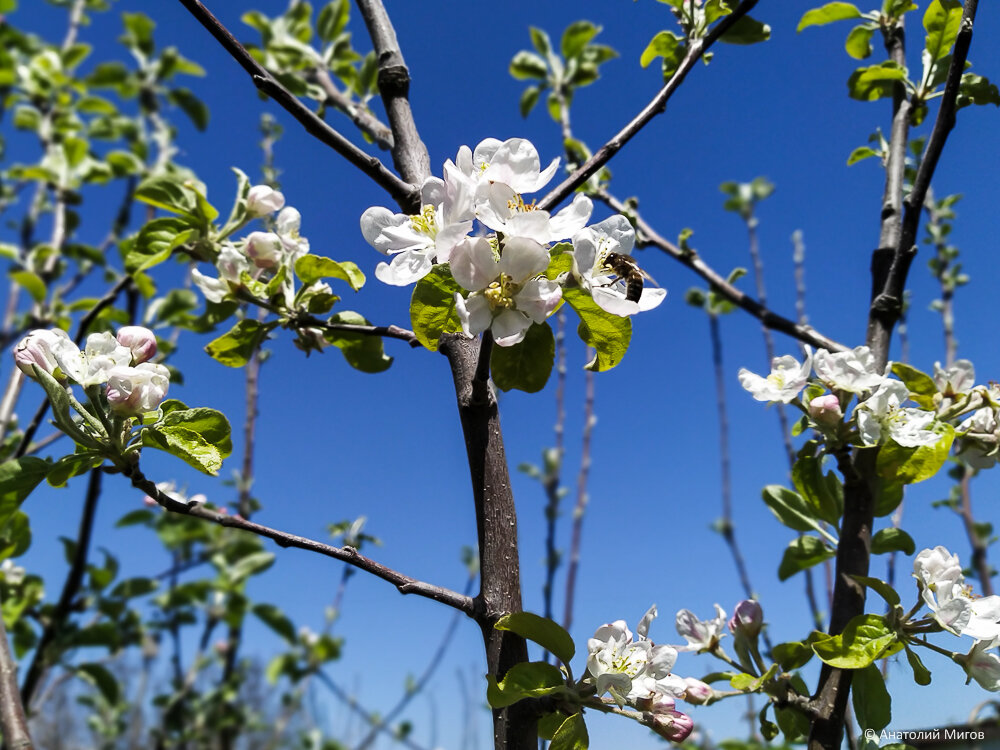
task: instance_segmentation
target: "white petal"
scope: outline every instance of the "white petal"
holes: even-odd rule
[[[493,256],[493,250],[488,241],[482,237],[462,239],[452,250],[450,256],[450,263],[452,275],[462,288],[472,291],[483,290],[499,276],[500,268]]]
[[[638,303],[627,300],[623,294],[615,290],[611,287],[602,287],[594,286],[591,291],[595,303],[604,310],[621,317],[626,317],[638,313],[640,308]]]
[[[577,194],[571,204],[558,212],[552,217],[549,223],[550,236],[547,241],[558,241],[572,236],[585,226],[591,215],[593,208],[592,200],[583,194]]]
[[[522,237],[530,239],[542,244],[548,243],[552,234],[550,227],[550,217],[546,211],[528,211],[516,213],[508,220],[502,231],[509,237]]]
[[[667,295],[667,290],[657,287],[644,286],[642,293],[638,301],[639,311],[645,311],[650,310],[660,305],[664,300]]]
[[[517,309],[525,313],[534,323],[542,323],[556,308],[561,298],[561,288],[557,283],[544,279],[532,279],[526,283],[515,297]]]
[[[488,301],[482,294],[473,293],[465,300],[460,294],[455,293],[456,312],[462,324],[463,332],[470,336],[479,334],[488,329],[492,321],[492,315]]]
[[[532,277],[544,272],[549,262],[549,254],[546,248],[536,241],[527,238],[517,237],[512,237],[505,240],[499,264],[500,271],[511,277],[516,283],[522,283]]]
[[[493,320],[491,328],[497,345],[502,346],[511,346],[522,341],[531,323],[530,319],[523,313],[516,310],[505,310]]]
[[[417,281],[429,273],[432,267],[431,254],[426,251],[413,250],[399,253],[394,256],[390,263],[379,263],[375,271],[375,276],[384,283],[396,286],[404,286]]]
[[[387,208],[377,206],[368,208],[362,215],[360,221],[361,232],[367,242],[374,247],[379,236],[387,226],[397,226],[408,218],[402,214],[395,214]]]

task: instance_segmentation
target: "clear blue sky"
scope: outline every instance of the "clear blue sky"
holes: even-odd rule
[[[848,100],[844,81],[857,64],[842,51],[847,24],[794,33],[798,19],[812,2],[764,2],[754,15],[773,26],[772,41],[752,47],[718,46],[711,66],[697,66],[667,109],[611,163],[614,194],[639,196],[642,216],[668,238],[691,226],[693,246],[721,272],[749,264],[743,222],[723,209],[718,183],[766,175],[778,189],[758,210],[771,307],[794,315],[790,234],[804,231],[810,323],[849,346],[864,342],[871,249],[876,245],[883,172],[872,159],[847,169],[846,158],[877,127],[888,128],[888,104]],[[621,617],[633,625],[652,602],[662,613],[649,635],[656,641],[677,642],[672,615],[683,607],[707,617],[716,601],[729,611],[741,594],[726,547],[708,525],[720,515],[715,401],[706,316],[683,303],[684,291],[700,280],[667,258],[647,250],[639,260],[670,293],[663,306],[635,320],[632,349],[620,367],[597,378],[597,426],[573,634],[581,651],[596,626]],[[329,522],[365,515],[384,544],[373,556],[408,574],[456,589],[464,584],[459,548],[476,540],[464,447],[444,357],[386,342],[396,361],[388,372],[373,376],[354,372],[335,351],[305,359],[285,334],[269,345],[274,355],[263,368],[257,494],[263,523],[321,539]],[[596,149],[649,100],[661,82],[656,66],[641,71],[638,58],[652,34],[673,26],[665,5],[653,2],[488,3],[433,2],[389,4],[412,77],[411,102],[435,171],[462,146],[486,138],[528,137],[546,160],[561,153],[558,130],[540,107],[525,122],[516,111],[521,86],[506,73],[511,55],[529,46],[528,25],[540,26],[556,38],[567,24],[582,17],[604,25],[599,40],[618,48],[621,58],[604,66],[602,80],[579,93],[572,112],[576,135]],[[285,196],[300,212],[314,252],[357,263],[369,274],[381,257],[362,240],[357,219],[368,206],[390,204],[359,172],[305,133],[275,105],[260,100],[245,74],[176,3],[120,1],[82,34],[96,49],[87,66],[117,54],[118,12],[142,10],[156,18],[158,43],[175,45],[211,73],[188,84],[213,110],[209,132],[196,133],[178,112],[180,161],[196,169],[218,206],[228,207],[234,185],[231,165],[257,175],[259,113],[272,112],[286,131],[276,150]],[[779,524],[759,500],[762,485],[784,482],[787,471],[775,415],[741,391],[737,368],[766,369],[758,323],[738,311],[723,321],[737,530],[775,640],[802,638],[810,630],[801,576],[779,585],[774,571],[793,533]],[[953,238],[972,281],[956,298],[960,354],[975,361],[980,382],[1000,379],[996,334],[998,112],[992,107],[963,109],[933,185],[938,195],[963,192]],[[396,699],[407,673],[420,673],[452,613],[428,601],[401,597],[388,585],[360,574],[352,578],[337,632],[346,638],[344,657],[331,671],[370,708]],[[249,595],[282,604],[298,623],[318,628],[341,573],[339,563],[288,550]],[[893,670],[895,730],[963,720],[971,706],[990,697],[944,660],[927,655],[935,680],[928,689],[903,688],[907,674]],[[199,337],[185,335],[177,361],[187,382],[171,392],[191,405],[212,405],[242,424],[242,372],[229,370],[203,356]],[[28,502],[36,542],[22,562],[49,577],[63,571],[58,535],[73,535],[84,488],[80,479],[66,491],[40,493]],[[551,387],[540,395],[504,394],[501,403],[508,458],[513,469],[553,443],[554,401]],[[110,480],[102,503],[98,544],[114,549],[133,575],[160,572],[166,561],[150,555],[152,539],[142,530],[107,531],[140,497],[122,482]],[[544,548],[543,495],[538,484],[515,472],[525,608],[540,611]],[[478,629],[467,622],[432,684],[441,746],[456,747],[459,701],[455,671],[483,673]],[[914,487],[907,496],[904,524],[920,548],[942,544],[969,558],[957,517],[929,505],[949,492],[944,480]],[[928,371],[943,355],[939,316],[927,307],[937,294],[923,250],[912,267],[912,364]],[[570,339],[565,483],[575,490],[582,416],[583,345]],[[381,287],[371,274],[369,287],[344,303],[377,323],[408,325],[408,290]],[[970,59],[978,72],[1000,81],[1000,7],[982,2]],[[231,499],[232,490],[157,455],[144,457],[145,473],[157,480],[173,478],[219,503]],[[593,717],[594,747],[657,745],[645,730]],[[10,19],[23,27],[61,36],[62,13],[33,1]],[[695,709],[692,715],[718,739],[738,731],[734,708]],[[103,237],[108,197],[95,192],[79,233],[87,241]],[[973,485],[977,516],[996,520],[997,481],[987,476]],[[242,41],[257,39],[238,19],[248,4],[218,1],[208,4]],[[709,659],[681,656],[677,672],[698,677],[716,668]],[[268,631],[253,627],[250,646],[265,657],[278,647]],[[14,162],[35,159],[29,139],[12,137],[7,152]],[[908,18],[911,68],[919,67],[919,13]],[[416,740],[428,742],[427,699],[415,701]],[[351,18],[356,47],[369,49],[361,19]],[[569,506],[560,519],[560,547],[567,549]],[[271,16],[282,11],[282,1],[251,4]],[[796,342],[777,336],[778,354],[797,351]],[[347,720],[339,706],[330,711],[333,727]],[[346,120],[330,121],[360,144]],[[559,575],[555,610],[561,613],[563,576]]]

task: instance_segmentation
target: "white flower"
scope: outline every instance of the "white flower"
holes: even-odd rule
[[[884,381],[891,369],[891,363],[887,363],[884,372],[877,372],[874,357],[867,346],[860,346],[851,351],[831,353],[823,349],[817,350],[813,362],[813,367],[817,376],[833,390],[860,393],[876,388]]]
[[[1000,453],[1000,421],[997,417],[997,410],[993,407],[983,407],[975,411],[956,428],[960,434],[960,446],[957,456],[974,468],[979,469],[991,468],[997,461]]]
[[[982,641],[1000,637],[1000,596],[972,597],[964,579],[958,557],[941,546],[932,549],[924,549],[914,560],[914,576],[917,580],[924,601],[940,625],[956,635],[967,635]]]
[[[273,269],[283,264],[286,255],[284,245],[280,237],[276,233],[255,231],[249,234],[246,238],[244,248],[246,255],[255,266],[264,269]]]
[[[57,328],[49,329],[37,329],[32,331],[19,342],[15,348],[14,353],[16,366],[29,377],[34,377],[32,365],[36,366],[60,380],[67,375],[60,370],[59,357],[60,352],[80,353],[78,349],[65,331]]]
[[[957,662],[963,666],[969,678],[973,679],[987,690],[995,692],[1000,690],[1000,657],[995,653],[987,652],[998,644],[996,639],[977,641],[968,654],[964,656],[954,657]]]
[[[609,254],[630,255],[635,241],[635,232],[627,218],[621,215],[615,215],[582,230],[573,236],[574,274],[584,288],[590,292],[596,304],[606,311],[623,317],[654,308],[662,302],[666,295],[666,290],[645,285],[637,303],[626,299],[626,281],[618,277],[604,265]]]
[[[4,580],[8,585],[15,586],[23,582],[26,572],[24,568],[14,564],[10,558],[4,560],[0,567],[0,574],[2,574]]]
[[[536,209],[531,204],[525,204],[523,198],[508,185],[501,183],[492,183],[486,190],[487,200],[477,206],[478,217],[485,226],[506,236],[526,237],[545,244],[568,238],[583,229],[589,219],[593,209],[592,201],[583,194],[577,194],[571,204],[552,216],[547,211]]]
[[[208,301],[217,304],[223,302],[232,291],[242,286],[242,274],[250,271],[250,265],[245,255],[231,243],[223,244],[216,262],[216,267],[219,272],[220,276],[215,278],[204,275],[197,269],[191,269],[192,281],[202,292]]]
[[[169,382],[169,371],[163,365],[146,362],[134,367],[115,367],[110,373],[107,389],[107,400],[113,411],[130,416],[138,416],[156,409],[167,393]]]
[[[247,197],[247,211],[250,216],[259,218],[270,214],[282,208],[286,202],[283,194],[267,185],[255,185],[249,189]]]
[[[109,332],[93,333],[88,336],[84,351],[64,346],[56,353],[60,368],[74,381],[85,387],[107,382],[110,371],[115,367],[131,365],[132,353],[130,349],[118,343],[114,336]]]
[[[126,347],[132,352],[132,364],[139,364],[152,358],[157,353],[157,346],[155,334],[150,329],[140,326],[125,326],[118,330],[116,337],[119,344]]]
[[[812,353],[808,349],[805,361],[801,364],[792,355],[786,355],[772,359],[772,372],[765,378],[751,372],[745,368],[740,369],[738,375],[741,385],[753,395],[754,399],[760,401],[789,403],[797,397],[808,381],[812,364]]]
[[[548,268],[549,252],[538,243],[526,238],[512,237],[504,241],[502,255],[497,259],[490,241],[480,237],[464,239],[452,252],[451,269],[455,280],[464,288],[473,292],[466,299],[456,292],[456,310],[466,335],[475,335],[490,328],[498,346],[509,346],[519,343],[532,323],[542,323],[555,309],[561,298],[561,290],[557,283],[538,277]]]
[[[479,175],[480,184],[503,183],[519,194],[533,193],[543,188],[551,179],[558,168],[559,158],[554,159],[544,171],[540,171],[540,160],[537,150],[528,140],[515,138],[502,142],[493,138],[488,138],[479,143],[471,156],[471,169]],[[468,155],[460,150],[457,160],[460,168],[469,166]]]
[[[967,391],[973,388],[975,384],[975,373],[973,364],[968,360],[963,359],[955,361],[949,368],[941,368],[940,363],[935,362],[934,369],[934,382],[940,392],[947,396],[953,396]]]
[[[289,206],[282,209],[275,220],[275,231],[282,243],[286,252],[284,264],[293,267],[297,259],[303,255],[308,254],[310,247],[309,240],[300,235],[301,213],[293,207]]]
[[[680,650],[701,652],[713,650],[718,644],[720,639],[724,637],[727,624],[726,613],[719,605],[715,603],[716,618],[708,620],[699,620],[690,610],[682,609],[676,614],[676,626],[678,633],[688,641],[688,645]]]
[[[857,411],[858,427],[864,445],[877,445],[881,440],[884,433],[898,444],[905,447],[917,447],[936,443],[943,437],[932,429],[935,423],[935,413],[914,408],[905,408],[901,406],[909,397],[909,390],[902,382],[894,380],[885,380],[870,397],[859,405]]]

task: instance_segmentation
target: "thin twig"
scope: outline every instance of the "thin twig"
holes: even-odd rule
[[[769,310],[759,302],[727,282],[725,278],[704,262],[694,250],[684,250],[661,236],[641,217],[636,217],[637,245],[656,247],[693,271],[710,284],[711,288],[723,297],[760,320],[767,327],[781,332],[807,344],[833,352],[846,351],[847,347],[823,335],[808,325],[800,325]],[[594,193],[596,197],[617,212],[624,213],[628,211],[625,204],[601,188]]]
[[[391,130],[363,105],[354,101],[346,94],[337,88],[326,69],[319,67],[315,67],[306,74],[308,79],[322,89],[326,97],[324,105],[331,106],[344,113],[359,130],[369,136],[377,147],[384,150],[392,150],[394,141]]]
[[[538,209],[550,210],[563,201],[602,167],[633,137],[657,115],[664,112],[668,101],[697,62],[719,37],[756,5],[757,0],[743,0],[734,10],[715,25],[704,38],[690,40],[687,50],[676,71],[647,105],[627,124],[589,159],[561,183],[538,202]]]
[[[402,574],[362,555],[352,547],[337,547],[259,524],[236,515],[220,513],[197,503],[185,503],[161,491],[134,466],[122,471],[135,487],[143,491],[168,511],[198,518],[223,526],[243,530],[272,540],[282,547],[292,547],[313,552],[342,561],[366,571],[392,584],[403,594],[412,594],[437,601],[459,610],[471,616],[473,612],[473,602],[471,598],[448,589],[424,582]]]
[[[402,180],[385,167],[378,158],[365,153],[320,118],[278,82],[265,68],[261,66],[218,19],[198,0],[178,0],[216,39],[250,76],[257,89],[268,96],[300,122],[309,133],[331,148],[371,178],[401,204],[412,205],[415,201],[419,202],[418,189]]]
[[[21,701],[17,683],[17,666],[10,649],[7,632],[2,617],[0,617],[0,728],[6,750],[31,750],[34,746],[30,736],[24,707]]]
[[[587,485],[591,463],[591,446],[593,429],[596,423],[594,414],[595,392],[594,373],[590,370],[586,370],[585,377],[584,423],[583,427],[580,466],[577,485],[577,497],[574,509],[571,541],[570,545],[564,602],[563,628],[569,630],[572,624],[575,595],[576,581],[579,564],[582,539],[582,526],[589,497],[587,491]],[[592,350],[587,346],[586,354],[588,361],[592,358]]]
[[[555,395],[556,409],[556,419],[554,427],[554,436],[553,461],[543,455],[543,486],[547,501],[545,509],[546,527],[546,575],[543,587],[543,613],[546,618],[553,619],[553,609],[552,602],[555,580],[555,575],[559,565],[559,553],[556,547],[556,531],[561,495],[560,480],[564,454],[566,363],[565,329],[566,325],[565,311],[560,309],[556,316],[557,328],[555,338],[557,383]],[[547,651],[543,656],[547,662],[549,655]]]

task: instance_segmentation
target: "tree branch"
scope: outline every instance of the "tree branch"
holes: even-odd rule
[[[392,153],[395,166],[401,175],[414,185],[421,185],[430,174],[429,154],[417,131],[408,99],[410,80],[410,75],[398,43],[393,26],[381,0],[355,0],[366,25],[377,57],[379,90],[388,118],[393,137]]]
[[[623,146],[657,115],[664,112],[668,101],[697,62],[719,37],[756,5],[757,0],[743,0],[730,14],[726,16],[703,38],[691,40],[686,53],[675,72],[650,102],[627,124],[588,160],[538,202],[537,208],[549,211],[564,200],[611,159]]]
[[[637,245],[641,247],[650,245],[658,248],[693,271],[710,284],[712,289],[734,304],[760,320],[764,326],[781,332],[807,344],[833,352],[845,351],[848,347],[823,335],[810,326],[798,324],[773,312],[756,300],[727,282],[725,278],[704,262],[694,250],[684,250],[662,237],[640,217],[636,216]],[[623,213],[631,213],[624,204],[605,190],[601,189],[593,193],[596,197],[614,210]]]
[[[409,205],[419,200],[417,188],[401,179],[385,167],[378,158],[367,154],[326,123],[287,90],[263,67],[255,60],[243,46],[199,0],[178,0],[182,5],[205,27],[250,76],[257,89],[272,99],[303,125],[306,131],[331,148],[371,178],[382,187],[398,202]]]
[[[282,547],[292,547],[313,552],[342,561],[374,575],[392,584],[403,594],[413,594],[434,600],[473,616],[474,612],[473,599],[456,592],[409,577],[360,554],[357,550],[349,546],[337,547],[256,523],[237,515],[221,513],[196,503],[191,504],[185,503],[161,491],[135,466],[123,471],[135,488],[140,489],[168,511],[198,518],[223,526],[243,530],[272,540]]]
[[[326,97],[324,104],[332,107],[344,113],[359,130],[371,137],[376,146],[384,150],[392,150],[394,143],[393,135],[389,128],[364,106],[356,102],[337,88],[326,69],[320,67],[316,67],[307,72],[307,78],[322,89]]]
[[[0,730],[3,736],[3,743],[5,750],[30,750],[34,747],[28,730],[28,726],[17,683],[17,665],[10,650],[8,638],[2,617],[0,617]]]

